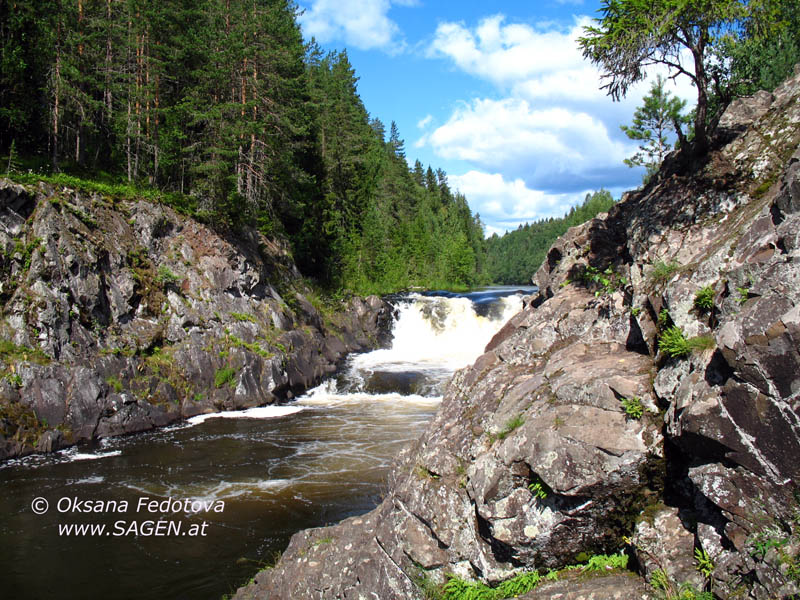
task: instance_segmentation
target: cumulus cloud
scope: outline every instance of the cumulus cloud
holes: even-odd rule
[[[299,18],[305,37],[313,36],[323,43],[341,39],[348,45],[364,50],[373,49],[381,49],[393,52],[401,50],[404,45],[399,27],[388,16],[388,12],[392,5],[413,6],[417,4],[417,0],[348,0],[344,2],[337,0],[313,0]]]
[[[634,111],[649,89],[649,81],[637,85],[623,102],[613,103],[602,88],[601,73],[582,57],[577,40],[591,19],[577,16],[568,28],[552,24],[534,26],[518,23],[507,23],[503,15],[495,15],[483,19],[472,29],[463,23],[440,23],[427,55],[451,61],[458,69],[495,84],[500,98],[474,98],[463,101],[445,123],[418,140],[417,146],[428,145],[442,158],[466,161],[479,171],[502,174],[504,181],[522,181],[531,191],[538,190],[548,198],[561,193],[575,194],[582,190],[636,185],[641,177],[623,165],[623,159],[632,155],[637,147],[620,131],[620,125],[630,123]],[[691,101],[696,92],[686,82],[671,91]],[[496,187],[498,194],[508,192],[508,185]]]
[[[445,22],[439,24],[429,50],[429,56],[449,58],[462,70],[502,86],[507,86],[544,73],[557,73],[584,68],[584,64],[575,42],[583,27],[590,22],[588,16],[577,20],[572,27],[566,30],[559,29],[539,30],[525,24],[506,24],[504,15],[495,15],[483,19],[473,30],[460,23]]]
[[[450,185],[464,194],[470,201],[473,211],[480,213],[482,220],[487,223],[486,234],[499,233],[515,228],[520,224],[546,218],[563,216],[571,206],[583,200],[588,190],[572,193],[558,193],[554,194],[531,188],[520,178],[508,180],[500,173],[493,173],[471,170],[463,175],[448,175]]]
[[[448,121],[429,135],[426,140],[437,154],[447,159],[463,160],[483,170],[501,172],[508,177],[520,179],[537,188],[573,192],[598,183],[604,173],[609,174],[619,171],[624,158],[633,153],[633,144],[613,139],[604,123],[586,112],[578,112],[558,107],[539,108],[531,106],[525,99],[507,98],[500,100],[477,99],[455,111]]]

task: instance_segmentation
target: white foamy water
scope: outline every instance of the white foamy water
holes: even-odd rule
[[[352,363],[353,368],[372,370],[398,370],[436,368],[452,372],[473,363],[483,352],[487,344],[507,320],[522,308],[521,296],[511,296],[498,299],[499,309],[496,319],[478,315],[471,300],[467,298],[430,297],[414,294],[398,308],[398,316],[393,327],[393,340],[391,348],[379,350],[354,357]]]
[[[187,419],[187,423],[191,425],[197,425],[204,422],[209,419],[219,418],[238,419],[268,419],[282,417],[294,414],[304,409],[300,406],[281,406],[269,405],[271,406],[258,407],[237,411],[229,411],[199,415]]]
[[[265,493],[282,490],[296,481],[289,479],[267,479],[250,478],[241,480],[233,481],[224,480],[209,482],[186,483],[178,485],[155,482],[144,485],[140,485],[126,481],[125,486],[142,497],[153,498],[170,498],[189,499],[190,503],[196,501],[210,503],[220,500],[227,501],[235,498],[251,496],[259,496]]]
[[[424,396],[417,394],[402,395],[398,393],[376,394],[365,392],[338,392],[336,380],[331,379],[308,391],[297,400],[297,404],[304,406],[336,406],[365,403],[378,403],[393,404],[402,403],[410,406],[431,407],[436,405],[441,400],[441,396]]]
[[[69,480],[68,483],[70,485],[98,484],[102,483],[106,479],[102,476],[89,476],[84,478],[76,480]]]
[[[121,451],[117,450],[113,451],[92,453],[84,453],[78,452],[74,447],[64,451],[64,456],[74,461],[91,460],[95,460],[117,456],[121,455]]]

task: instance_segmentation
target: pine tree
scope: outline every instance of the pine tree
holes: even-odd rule
[[[670,92],[664,89],[664,79],[659,75],[651,87],[649,93],[645,96],[643,105],[636,109],[632,126],[620,126],[629,138],[640,142],[639,151],[632,157],[623,161],[630,167],[644,166],[647,170],[646,179],[656,172],[673,145],[669,139],[671,133],[676,135],[680,143],[686,143],[682,127],[689,122],[689,118],[681,114],[686,105],[686,101],[672,96]]]
[[[390,136],[388,146],[391,151],[393,156],[404,161],[405,161],[405,156],[404,141],[400,138],[399,129],[395,121],[392,121],[390,128]]]

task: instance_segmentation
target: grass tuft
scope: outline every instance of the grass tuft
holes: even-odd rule
[[[215,387],[220,388],[225,385],[229,385],[233,387],[235,382],[236,370],[230,367],[225,367],[216,371],[215,376]]]
[[[634,396],[630,398],[622,398],[621,401],[622,406],[625,413],[630,419],[639,420],[643,416],[644,408],[640,398]]]
[[[680,264],[674,261],[667,262],[663,261],[657,261],[653,266],[650,276],[651,280],[655,283],[661,284],[665,284],[672,278],[674,274],[680,270],[681,266]]]

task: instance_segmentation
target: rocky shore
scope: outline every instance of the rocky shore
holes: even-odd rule
[[[253,231],[243,237],[229,237],[168,207],[143,200],[126,200],[49,185],[23,186],[0,179],[0,300],[3,306],[0,357],[0,460],[35,452],[47,452],[80,442],[147,430],[202,413],[248,408],[288,399],[335,370],[338,361],[348,353],[377,347],[388,341],[392,307],[375,296],[334,305],[322,301],[303,282],[286,247]]]
[[[630,557],[629,572],[613,571],[609,578],[575,578],[547,584],[523,597],[674,598],[710,591],[716,598],[792,598],[800,590],[800,151],[800,72],[775,91],[735,102],[725,113],[709,156],[689,164],[672,155],[645,188],[628,194],[609,213],[571,230],[554,244],[534,280],[541,290],[496,336],[475,364],[455,374],[438,413],[421,439],[397,458],[386,497],[374,511],[330,527],[298,532],[275,567],[261,572],[235,598],[357,598],[406,599],[432,597],[423,589],[453,577],[494,585],[520,573],[574,564],[587,555],[623,551]]]

